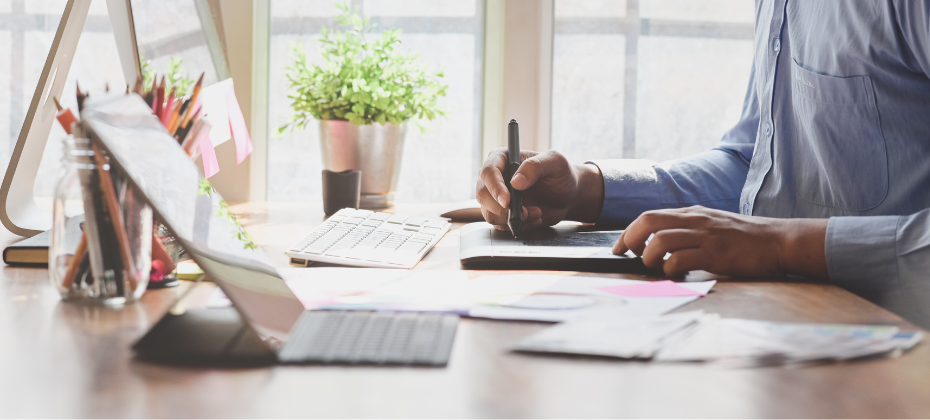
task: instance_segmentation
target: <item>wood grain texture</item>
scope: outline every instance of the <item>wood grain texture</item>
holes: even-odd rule
[[[898,359],[885,359],[793,369],[779,367],[727,370],[695,364],[656,364],[583,357],[537,356],[507,352],[508,345],[547,326],[541,323],[462,320],[450,363],[446,368],[315,367],[286,366],[258,369],[202,369],[167,367],[134,361],[129,347],[191,286],[147,292],[140,302],[120,308],[94,307],[61,302],[44,269],[3,267],[0,278],[0,414],[5,417],[930,417],[930,346],[923,344]],[[866,323],[908,326],[901,318],[831,285],[778,281],[722,279],[710,294],[681,310],[703,309],[727,316],[782,321]],[[256,203],[234,207],[257,243],[262,245],[277,265],[287,263],[282,252],[323,218],[319,205],[291,203]],[[452,230],[416,269],[458,269],[458,235]],[[203,301],[213,285],[198,285],[192,301]],[[430,215],[431,207],[410,206],[397,211]],[[18,239],[4,231],[1,242],[4,246]],[[708,273],[694,273],[693,279],[712,278]],[[613,274],[609,276],[640,279],[649,277]]]

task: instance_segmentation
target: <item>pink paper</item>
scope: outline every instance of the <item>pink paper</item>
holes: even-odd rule
[[[631,285],[623,285],[600,287],[596,289],[626,297],[665,297],[688,296],[705,296],[702,293],[683,287],[672,281],[668,280]]]
[[[227,108],[231,133],[236,145],[237,159],[237,164],[241,164],[244,159],[252,152],[252,145],[249,133],[245,123],[243,114],[239,105],[235,92],[233,83],[230,83],[230,90],[227,96]]]
[[[201,154],[204,168],[205,177],[209,178],[219,172],[219,167],[213,144],[212,143],[209,138],[209,125],[204,123],[204,127],[200,131],[197,138],[195,139],[199,144]]]

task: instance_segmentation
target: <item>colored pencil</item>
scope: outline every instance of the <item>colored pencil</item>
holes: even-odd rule
[[[192,109],[197,103],[200,94],[205,73],[202,73],[195,86],[193,92],[191,96],[190,101],[192,105],[190,106],[187,114],[182,121],[181,126],[187,126],[194,114],[194,113],[190,111],[196,111]]]

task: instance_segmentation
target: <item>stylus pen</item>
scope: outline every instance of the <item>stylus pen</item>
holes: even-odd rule
[[[508,225],[514,237],[517,238],[522,228],[522,192],[513,188],[510,182],[519,167],[521,163],[520,158],[519,131],[518,123],[513,118],[508,125],[508,161],[505,181],[511,196],[509,207],[509,216]]]

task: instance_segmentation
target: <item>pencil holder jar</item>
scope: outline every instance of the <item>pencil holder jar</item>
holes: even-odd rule
[[[62,168],[56,187],[53,208],[53,227],[50,233],[49,262],[50,278],[65,300],[104,304],[120,304],[136,300],[145,292],[151,268],[151,250],[153,234],[151,209],[120,174],[109,165],[103,152],[87,139],[70,137],[65,138]]]

